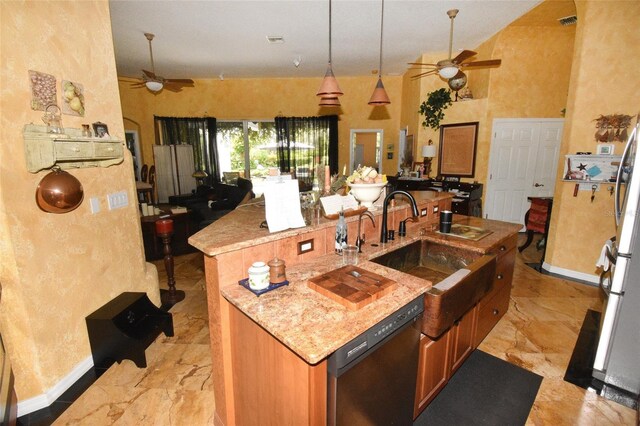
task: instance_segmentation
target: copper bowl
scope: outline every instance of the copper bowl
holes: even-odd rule
[[[75,209],[82,203],[84,195],[82,185],[79,180],[67,172],[59,169],[55,169],[42,178],[36,190],[36,203],[41,210],[51,213],[66,213]]]

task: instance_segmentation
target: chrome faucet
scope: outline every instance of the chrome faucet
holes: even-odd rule
[[[386,243],[388,239],[387,222],[387,214],[388,204],[390,200],[393,196],[397,194],[406,196],[410,201],[413,213],[413,217],[418,217],[419,213],[415,199],[411,194],[405,191],[401,190],[395,190],[388,194],[384,200],[383,207],[383,212],[381,224],[381,230],[380,243]]]
[[[365,242],[365,235],[361,233],[361,224],[363,216],[368,216],[371,221],[373,225],[374,229],[375,227],[375,221],[373,217],[373,214],[369,211],[367,210],[359,214],[358,223],[357,233],[357,237],[355,243],[356,247],[358,247],[358,252],[362,253],[361,247]]]

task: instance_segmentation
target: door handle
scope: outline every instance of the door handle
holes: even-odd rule
[[[535,182],[534,187],[542,187],[545,185],[543,184],[536,183]]]

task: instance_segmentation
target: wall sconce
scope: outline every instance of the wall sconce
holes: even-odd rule
[[[422,146],[422,155],[424,159],[424,167],[427,178],[431,178],[430,177],[432,158],[436,156],[436,148],[431,139],[428,141],[428,145]]]

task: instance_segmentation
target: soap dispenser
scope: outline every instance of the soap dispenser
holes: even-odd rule
[[[341,209],[339,215],[338,222],[336,226],[335,239],[335,252],[341,255],[344,247],[346,247],[348,238],[347,233],[347,226],[345,220],[344,211],[345,210]]]

